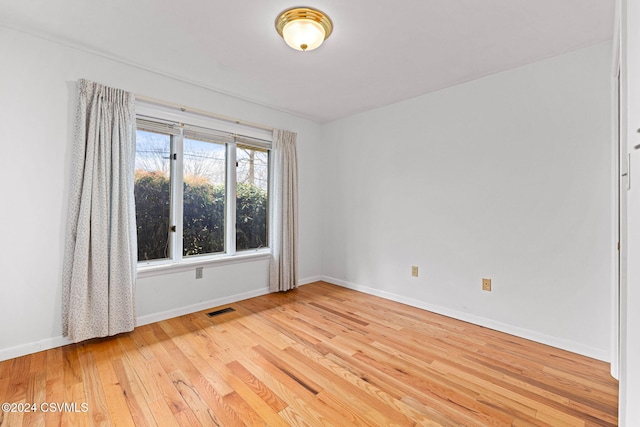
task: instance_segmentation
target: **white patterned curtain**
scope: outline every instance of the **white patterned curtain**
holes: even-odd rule
[[[70,188],[70,195],[63,270],[63,334],[75,342],[97,337],[103,337],[133,330],[135,323],[134,289],[135,285],[137,248],[134,197],[135,125],[135,94],[81,79],[78,83],[78,102]]]
[[[272,221],[270,233],[272,254],[270,262],[270,292],[291,290],[298,286],[298,173],[296,144],[297,134],[293,132],[284,130],[274,130],[274,137],[272,154],[273,158],[273,184],[271,197]]]

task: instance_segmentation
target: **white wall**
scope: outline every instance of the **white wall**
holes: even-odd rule
[[[631,188],[628,194],[628,205],[627,218],[628,224],[627,247],[628,262],[627,281],[621,285],[620,360],[620,382],[619,419],[621,426],[640,426],[640,351],[640,149],[635,149],[640,143],[640,0],[622,0],[622,18],[621,117],[622,126],[620,132],[622,144],[627,144],[628,151],[631,155]]]
[[[82,77],[144,95],[243,120],[298,132],[300,175],[300,277],[304,282],[320,275],[319,214],[321,204],[317,196],[319,181],[319,125],[279,111],[223,95],[109,59],[0,27],[0,145],[0,179],[3,201],[0,218],[3,229],[0,249],[0,360],[67,342],[61,339],[61,271],[68,193],[68,174],[75,107],[75,82]],[[181,309],[206,308],[209,302],[225,303],[230,299],[266,292],[268,277],[268,263],[263,260],[245,264],[206,268],[203,279],[196,281],[194,271],[140,279],[137,290],[137,310],[143,321],[149,321],[165,314],[177,314]]]
[[[611,250],[613,242],[611,146],[610,125],[611,46],[602,44],[324,125],[322,139],[325,146],[323,192],[323,272],[329,281],[394,299],[605,360],[609,359],[610,329]],[[481,291],[482,277],[493,279],[493,292]],[[410,277],[410,265],[420,266],[419,278]]]
[[[610,308],[611,180],[609,138],[609,45],[600,45],[322,126],[269,108],[233,98],[90,53],[0,28],[0,120],[0,179],[4,201],[0,221],[5,227],[0,247],[0,360],[65,342],[60,338],[61,270],[76,79],[87,78],[144,95],[270,126],[293,130],[299,133],[301,252],[300,270],[303,281],[324,277],[336,283],[348,285],[604,359],[608,357]],[[204,279],[196,281],[193,271],[140,279],[137,292],[138,314],[143,322],[267,291],[267,263],[263,261],[204,269]],[[492,277],[494,289],[490,294],[480,290],[480,277]],[[420,278],[410,278],[410,265],[420,266]]]

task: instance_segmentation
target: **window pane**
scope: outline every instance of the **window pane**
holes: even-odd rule
[[[167,135],[138,130],[136,134],[136,151],[134,185],[138,247],[138,261],[145,261],[170,258],[169,237],[170,205],[170,157],[171,137]]]
[[[225,145],[184,138],[183,168],[184,185],[183,214],[183,255],[188,256],[224,252],[225,188],[226,165],[225,156]]]
[[[268,168],[269,155],[267,151],[241,145],[237,145],[237,159],[236,220],[236,250],[254,249],[268,246],[267,234],[268,192],[269,166]]]

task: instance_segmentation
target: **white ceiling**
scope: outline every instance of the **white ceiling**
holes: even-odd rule
[[[278,12],[301,3],[289,0],[1,0],[0,5],[0,25],[53,39],[209,88],[293,113],[322,123],[399,101],[611,39],[613,31],[614,0],[375,0],[309,0],[302,4],[324,10],[334,21],[334,32],[324,45],[312,52],[299,52],[288,48],[273,27]]]

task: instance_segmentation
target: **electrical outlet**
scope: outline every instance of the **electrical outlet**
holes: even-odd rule
[[[202,279],[203,277],[203,267],[197,267],[195,271],[196,271],[196,275],[195,278],[198,279]]]
[[[411,275],[414,277],[418,277],[418,266],[412,266],[411,269]]]
[[[487,291],[491,291],[491,279],[483,278],[482,281],[482,290]]]

